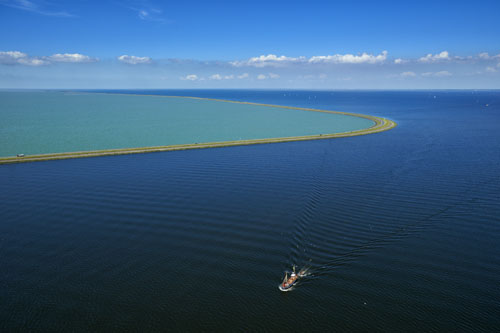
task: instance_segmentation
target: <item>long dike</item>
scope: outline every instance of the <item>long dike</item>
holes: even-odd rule
[[[57,160],[76,158],[106,156],[132,154],[158,152],[175,151],[193,149],[215,148],[246,145],[300,141],[322,139],[340,138],[371,134],[377,133],[389,130],[397,126],[395,122],[388,119],[367,115],[344,112],[285,106],[235,101],[207,98],[175,96],[141,95],[139,96],[150,96],[172,98],[185,98],[242,104],[280,108],[287,109],[336,114],[365,118],[373,121],[374,125],[365,129],[339,133],[275,138],[270,138],[243,140],[217,142],[184,144],[148,147],[130,148],[111,149],[88,151],[70,152],[46,154],[6,157],[0,157],[0,164],[5,164],[42,161]]]

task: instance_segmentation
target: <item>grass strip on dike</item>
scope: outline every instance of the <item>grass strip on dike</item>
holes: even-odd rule
[[[29,162],[55,160],[76,158],[106,156],[156,152],[174,151],[181,150],[211,148],[258,144],[298,141],[322,139],[340,138],[378,133],[389,130],[397,126],[396,122],[384,118],[367,115],[345,112],[296,107],[227,100],[210,98],[183,96],[169,96],[138,94],[126,94],[106,93],[108,94],[121,95],[144,96],[171,98],[184,98],[241,104],[279,108],[306,111],[328,113],[358,117],[372,120],[375,124],[369,128],[345,132],[329,134],[322,134],[302,136],[240,140],[216,142],[183,144],[147,147],[109,149],[89,151],[68,152],[32,155],[7,157],[0,157],[0,164],[4,164]]]

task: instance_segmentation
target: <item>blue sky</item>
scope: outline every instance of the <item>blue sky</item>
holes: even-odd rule
[[[500,1],[286,1],[114,1],[0,0],[0,88],[274,88],[339,89],[500,88]]]

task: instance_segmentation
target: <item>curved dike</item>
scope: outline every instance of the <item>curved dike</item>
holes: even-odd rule
[[[193,142],[193,137],[181,139],[187,143],[178,143],[179,138],[170,136],[166,139],[160,138],[166,145],[155,145],[140,147],[121,148],[120,145],[132,146],[137,143],[126,142],[114,143],[116,148],[104,149],[74,149],[80,151],[68,152],[44,153],[30,153],[28,149],[15,152],[18,153],[27,152],[25,157],[0,157],[0,164],[38,161],[127,154],[170,151],[179,150],[209,148],[243,145],[284,142],[320,139],[338,138],[377,133],[394,128],[397,124],[389,119],[366,115],[335,111],[254,103],[195,97],[173,96],[162,96],[110,94],[92,94],[92,98],[99,99],[96,95],[114,96],[143,97],[148,96],[155,99],[162,98],[167,99],[175,106],[177,111],[186,113],[193,112],[199,113],[190,115],[197,123],[194,128],[205,132],[198,136],[200,142]],[[317,121],[317,130],[308,120],[305,114],[289,113],[278,115],[282,118],[276,118],[277,111],[308,111],[324,115],[328,114],[334,116],[329,124],[330,116],[326,122],[324,117]],[[145,136],[149,135],[140,122],[142,114],[135,111],[130,121],[125,106],[123,116],[128,123],[122,123],[125,127],[130,126],[127,133],[133,133],[135,122],[139,122],[137,127],[141,127]],[[76,119],[76,130],[73,130],[73,124],[57,127],[55,131],[57,136],[59,127],[67,131],[70,127],[74,132],[83,131],[85,127],[92,128],[92,124],[85,123],[80,119]],[[269,137],[275,135],[283,135],[284,130],[294,133],[320,132],[319,134],[310,134],[289,136]],[[167,120],[171,127],[183,121],[177,118],[178,114]],[[97,146],[106,140],[97,138],[88,144],[89,147]],[[246,122],[250,122],[250,120],[260,122],[253,131],[251,127],[246,128]],[[227,132],[221,134],[222,140],[209,141],[211,137],[217,138],[220,129]],[[46,118],[58,119],[58,113],[49,113]],[[208,123],[212,122],[212,126],[202,127],[199,118]],[[98,118],[104,114],[93,110],[92,116]],[[200,110],[205,106],[212,111],[201,114]],[[219,111],[225,118],[212,119]],[[59,134],[63,140],[69,141],[68,134]],[[237,128],[247,132],[242,135],[234,132]],[[87,134],[83,141],[92,139],[92,134]],[[242,137],[235,140],[228,140],[225,138],[233,138],[241,135]],[[264,120],[267,115],[273,118],[269,121]],[[88,94],[74,94],[73,96],[86,96]],[[326,127],[335,129],[328,133]],[[156,129],[149,124],[152,133]],[[353,121],[352,116],[362,121]],[[26,103],[34,103],[28,98]],[[124,130],[117,125],[118,131]],[[290,124],[296,127],[290,130]],[[235,104],[242,106],[235,109]],[[255,116],[263,117],[255,120]],[[111,108],[117,108],[114,103]],[[162,126],[163,122],[155,125]],[[142,133],[135,133],[136,137]],[[102,126],[99,122],[96,127]],[[70,93],[64,96],[72,96]],[[228,116],[232,119],[228,122]],[[14,123],[14,127],[20,125]],[[321,132],[326,129],[325,134]],[[61,117],[68,117],[68,114]],[[79,139],[78,144],[83,140]],[[144,113],[146,118],[148,114]],[[281,121],[286,125],[284,127]],[[257,137],[260,135],[265,137]]]

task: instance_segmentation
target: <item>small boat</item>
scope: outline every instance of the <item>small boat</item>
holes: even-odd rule
[[[285,276],[282,282],[278,287],[280,290],[284,292],[292,290],[294,285],[296,285],[299,279],[300,278],[306,276],[307,274],[308,269],[306,268],[303,269],[298,272],[300,273],[296,273],[296,268],[294,264],[293,269],[293,270],[290,274],[290,276],[288,276],[288,272],[285,272]]]
[[[290,277],[288,277],[288,272],[285,273],[285,276],[283,282],[279,285],[279,289],[282,291],[288,291],[297,283],[298,279],[298,275],[294,272],[291,273]]]
[[[17,157],[25,157],[25,154],[17,154]]]

